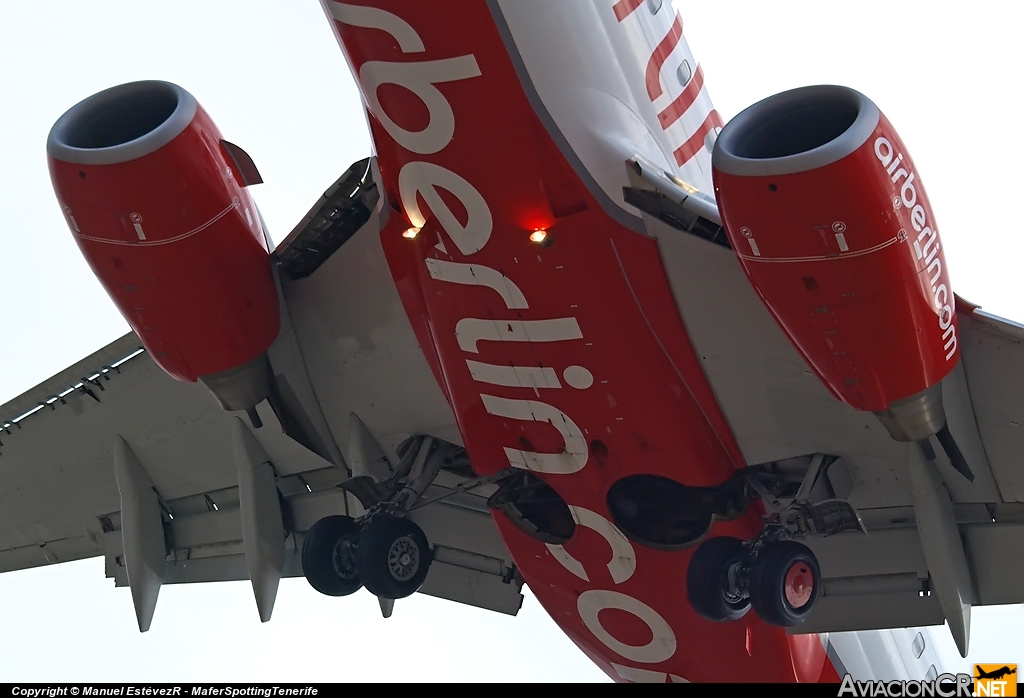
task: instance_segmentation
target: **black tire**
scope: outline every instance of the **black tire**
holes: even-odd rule
[[[705,619],[716,622],[721,622],[737,620],[746,614],[751,605],[749,597],[731,598],[727,594],[729,587],[728,575],[731,567],[744,561],[747,553],[739,539],[731,537],[716,537],[707,540],[698,547],[690,561],[687,577],[687,589],[690,602],[696,612]]]
[[[820,591],[821,583],[820,569],[814,554],[806,545],[793,541],[784,541],[767,545],[753,562],[749,590],[752,605],[762,620],[772,625],[783,627],[793,627],[804,621],[811,612]]]
[[[347,516],[336,515],[326,517],[316,522],[308,532],[302,550],[302,569],[307,580],[314,589],[328,596],[346,596],[359,590],[362,586],[357,566],[356,555],[360,534],[358,526],[352,518]]]
[[[426,577],[433,554],[425,535],[418,525],[409,520],[387,515],[378,515],[370,520],[363,529],[356,558],[357,569],[365,587],[376,596],[391,599],[408,597],[419,589]]]

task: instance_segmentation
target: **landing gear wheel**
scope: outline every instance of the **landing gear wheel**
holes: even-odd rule
[[[359,590],[362,586],[356,563],[356,552],[359,540],[359,528],[353,519],[347,516],[336,515],[326,517],[316,522],[308,532],[303,546],[301,558],[304,575],[312,587],[323,594],[331,596],[346,596]]]
[[[821,583],[820,569],[813,553],[806,545],[793,541],[783,541],[767,545],[753,562],[750,581],[750,600],[756,612],[766,623],[783,627],[793,627],[804,621],[811,611],[819,594]]]
[[[747,555],[741,540],[731,537],[716,537],[707,540],[698,547],[690,561],[687,577],[687,589],[690,602],[696,612],[705,619],[717,622],[737,620],[747,613],[751,604],[749,597],[737,588],[739,573]]]
[[[425,580],[433,554],[425,535],[418,525],[409,520],[387,515],[378,515],[370,520],[363,529],[356,557],[356,566],[367,590],[379,597],[390,599],[404,598],[416,592]]]

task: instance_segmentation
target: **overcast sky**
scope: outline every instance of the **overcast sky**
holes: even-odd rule
[[[53,121],[78,100],[109,86],[140,79],[169,79],[194,93],[226,135],[251,153],[267,183],[254,191],[274,239],[282,240],[320,194],[350,163],[370,153],[364,116],[350,75],[317,0],[181,0],[172,4],[118,0],[6,3],[0,30],[0,158],[0,293],[3,327],[0,349],[0,404],[122,335],[128,329],[80,256],[52,195],[45,163],[44,140]],[[784,89],[815,83],[846,84],[876,100],[907,143],[934,206],[955,291],[993,313],[1022,320],[1019,225],[1012,208],[1019,196],[1021,162],[1018,17],[1013,3],[977,0],[961,7],[931,2],[710,1],[700,4],[677,1],[690,43],[717,108],[727,120],[752,102]],[[137,633],[129,593],[104,578],[101,558],[0,576],[0,681],[90,680],[289,681],[316,680],[604,680],[529,596],[518,619],[419,596],[398,602],[392,619],[381,620],[375,599],[364,592],[342,600],[319,596],[302,580],[284,580],[272,622],[260,625],[248,583],[165,586],[150,633]],[[982,661],[1024,661],[1020,637],[1024,614],[1018,607],[975,610],[974,654]]]

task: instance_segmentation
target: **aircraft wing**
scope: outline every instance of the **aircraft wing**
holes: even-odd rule
[[[397,447],[415,433],[459,443],[454,419],[411,333],[380,248],[376,189],[365,160],[335,183],[276,253],[285,311],[281,336],[270,351],[277,410],[265,402],[256,409],[263,425],[256,429],[243,413],[225,412],[202,384],[173,381],[153,361],[132,332],[0,407],[0,571],[8,571],[103,555],[107,574],[119,587],[130,584],[123,554],[122,504],[132,488],[115,471],[115,461],[128,451],[148,478],[140,490],[155,490],[164,532],[162,583],[177,583],[249,579],[239,482],[245,459],[236,442],[242,430],[253,437],[270,465],[282,512],[285,540],[284,576],[302,576],[300,554],[306,530],[324,515],[362,512],[361,498],[338,486],[352,476],[353,464],[369,472],[398,462]],[[442,470],[423,498],[444,500],[410,514],[426,533],[436,556],[421,592],[509,614],[519,610],[521,581],[489,513],[486,500],[494,485],[461,491],[471,473]],[[349,438],[354,424],[360,438]]]
[[[825,594],[799,632],[857,630],[939,624],[958,614],[968,626],[970,605],[1024,603],[1024,588],[1012,581],[1024,574],[1024,559],[1010,552],[1024,548],[1024,420],[1024,327],[987,314],[962,301],[957,305],[963,359],[941,386],[949,428],[974,474],[973,483],[959,473],[940,450],[935,461],[942,483],[923,483],[913,475],[919,446],[894,441],[874,415],[857,411],[831,396],[771,316],[745,276],[725,236],[713,201],[640,159],[628,164],[631,186],[625,189],[625,199],[641,212],[649,235],[656,237],[685,326],[749,465],[772,464],[807,468],[813,453],[833,457],[820,497],[848,501],[859,514],[858,528],[808,540],[821,565]],[[952,517],[941,514],[943,492],[952,506]],[[944,568],[935,558],[944,556],[965,561],[966,565],[948,560]],[[930,499],[919,494],[922,486],[938,493]],[[941,530],[945,519],[955,522],[955,529]]]

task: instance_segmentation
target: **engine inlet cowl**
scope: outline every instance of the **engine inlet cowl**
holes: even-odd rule
[[[878,125],[880,113],[876,105],[862,94],[848,88],[833,86],[816,86],[785,92],[755,104],[730,121],[720,134],[713,151],[713,167],[724,173],[741,176],[780,175],[811,171],[831,164],[853,153],[865,143]]]
[[[71,232],[91,268],[158,365],[177,380],[192,381],[209,376],[220,376],[217,385],[224,383],[223,374],[260,358],[279,332],[278,298],[269,257],[269,244],[255,205],[244,185],[247,176],[208,115],[189,92],[168,82],[146,81],[118,86],[88,97],[59,118],[46,141],[52,184]],[[241,402],[258,401],[266,390],[255,385],[228,392],[242,397]],[[220,400],[233,409],[244,409],[237,398]]]
[[[816,86],[781,93],[747,109],[726,125],[716,142],[712,160],[717,200],[730,241],[749,280],[786,334],[829,389],[840,399],[860,410],[885,414],[887,426],[915,439],[945,421],[940,400],[911,398],[924,395],[954,368],[959,355],[954,300],[933,214],[921,180],[899,136],[872,101],[846,87]],[[936,413],[904,415],[910,405],[936,405]]]
[[[51,129],[47,142],[47,152],[50,157],[66,163],[95,165],[112,165],[137,159],[157,151],[183,132],[194,121],[199,105],[195,98],[177,85],[159,81],[144,81],[117,86],[99,93],[77,104],[60,117]]]

